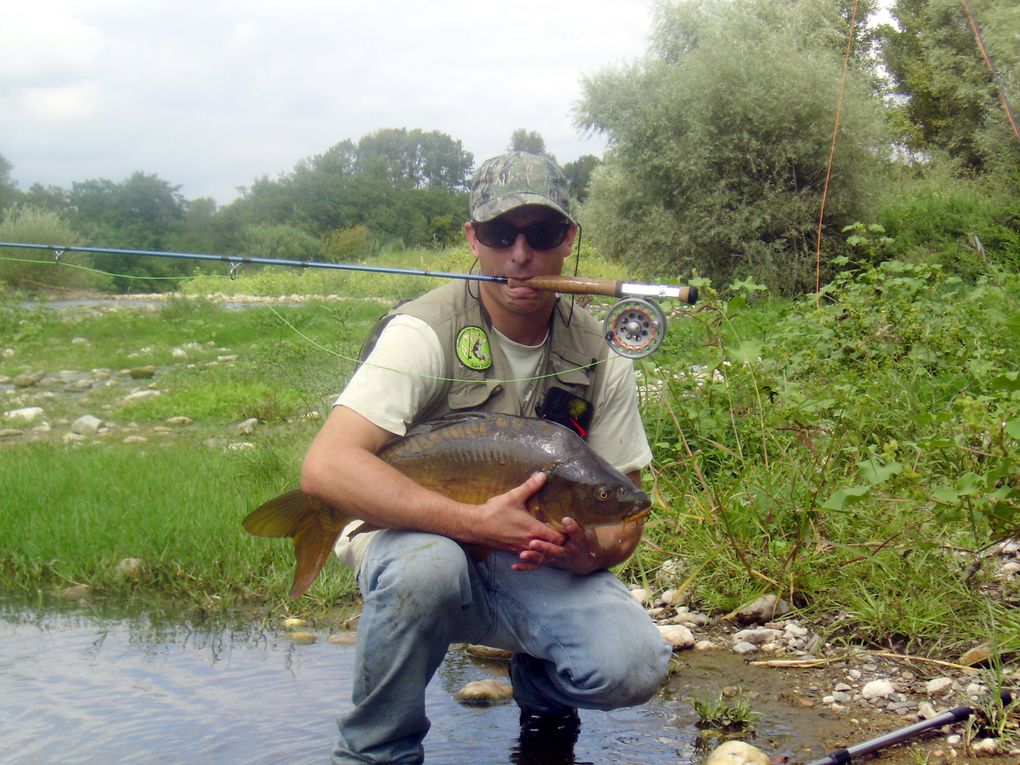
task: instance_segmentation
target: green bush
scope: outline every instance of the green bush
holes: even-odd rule
[[[63,289],[99,289],[108,286],[110,278],[91,270],[92,261],[89,256],[76,253],[61,253],[59,262],[54,251],[0,247],[0,280],[9,287],[31,293],[50,292]],[[79,234],[57,213],[28,206],[14,206],[4,211],[0,221],[0,241],[55,245],[81,245]]]
[[[644,417],[655,455],[656,494],[661,507],[647,528],[654,545],[630,565],[652,570],[665,558],[680,558],[696,576],[688,583],[696,602],[727,611],[765,590],[780,594],[819,615],[854,614],[853,635],[878,642],[891,638],[926,642],[983,637],[983,577],[965,581],[963,573],[992,541],[1020,534],[1020,365],[1012,348],[1020,347],[1020,276],[997,272],[972,284],[936,265],[889,261],[858,271],[841,273],[820,295],[776,304],[743,282],[723,300],[706,286],[702,303],[641,370]],[[1014,640],[1020,626],[1013,615],[994,628],[1000,640]],[[891,577],[901,583],[894,594],[887,586]]]
[[[940,264],[947,270],[972,278],[997,266],[1012,272],[1020,271],[1020,185],[1000,178],[971,179],[956,177],[945,162],[932,162],[919,175],[906,171],[898,184],[893,185],[878,217],[888,234],[897,241],[891,251],[898,257],[915,262],[927,261]]]

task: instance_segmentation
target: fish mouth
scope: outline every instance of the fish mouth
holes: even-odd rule
[[[624,518],[624,524],[629,525],[643,521],[651,514],[651,508],[650,505],[633,513]]]

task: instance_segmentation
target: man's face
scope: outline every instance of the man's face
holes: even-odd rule
[[[473,254],[479,262],[480,274],[523,279],[539,275],[557,275],[561,273],[565,260],[570,254],[577,230],[576,225],[570,224],[562,243],[549,249],[537,249],[530,244],[523,233],[519,233],[508,247],[488,246],[480,240],[474,226],[467,222],[465,232]],[[546,314],[555,300],[555,293],[482,281],[480,288],[485,303],[491,312],[494,303],[510,313],[523,314],[535,312]],[[522,206],[499,216],[495,221],[522,228],[544,221],[561,222],[566,219],[549,208],[538,206]]]

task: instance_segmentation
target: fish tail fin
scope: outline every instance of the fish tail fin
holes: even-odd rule
[[[325,565],[346,522],[344,518],[327,505],[300,490],[293,490],[268,501],[246,516],[242,523],[244,529],[253,535],[267,537],[289,537],[293,539],[296,561],[294,580],[289,594],[292,599],[298,599],[307,591]]]

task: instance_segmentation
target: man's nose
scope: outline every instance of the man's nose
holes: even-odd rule
[[[524,262],[530,259],[533,255],[533,251],[531,247],[527,242],[526,238],[523,232],[518,233],[510,250],[510,259],[516,262]]]

